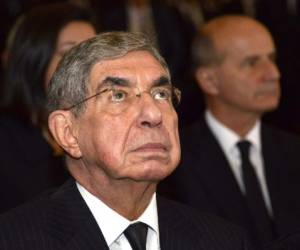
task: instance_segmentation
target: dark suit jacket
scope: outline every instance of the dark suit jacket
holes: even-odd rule
[[[40,199],[16,209],[0,217],[0,250],[6,250],[95,250],[108,249],[101,231],[86,204],[80,194],[73,179],[64,184],[57,192],[47,194]],[[239,228],[209,215],[200,215],[193,210],[182,205],[162,198],[158,198],[158,210],[161,250],[181,250],[185,249],[190,250],[229,250],[252,249],[248,244],[248,242]]]
[[[227,160],[221,148],[216,139],[208,127],[204,119],[201,119],[190,127],[183,131],[181,136],[182,146],[182,160],[180,165],[173,174],[161,183],[159,187],[159,193],[194,207],[201,211],[210,212],[226,219],[246,228],[254,237],[255,233],[250,218],[243,196],[241,192]],[[300,158],[300,139],[296,137],[278,130],[268,127],[263,124],[261,131],[262,147],[266,179],[274,214],[274,226],[278,235],[283,235],[300,227]]]
[[[290,234],[280,238],[280,239],[267,246],[266,246],[264,250],[299,250],[300,248],[300,231]]]

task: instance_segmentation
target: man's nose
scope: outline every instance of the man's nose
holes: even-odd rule
[[[278,67],[276,63],[272,61],[266,61],[263,65],[263,70],[264,74],[263,75],[265,79],[265,80],[272,81],[278,81],[280,78],[280,72]]]
[[[139,109],[138,124],[141,127],[147,127],[151,128],[159,126],[162,124],[162,112],[160,108],[156,102],[149,93],[144,93],[138,98],[138,102],[136,104]]]

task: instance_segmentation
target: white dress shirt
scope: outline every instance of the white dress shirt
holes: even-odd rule
[[[220,145],[228,161],[232,171],[241,190],[245,195],[245,189],[242,177],[241,161],[240,152],[236,144],[241,140],[247,140],[251,143],[250,154],[249,158],[253,166],[255,171],[262,190],[264,200],[268,211],[270,216],[272,216],[272,210],[270,198],[269,193],[267,187],[265,175],[264,170],[264,165],[262,153],[261,139],[260,132],[261,128],[261,124],[259,120],[256,123],[252,129],[248,133],[244,138],[240,138],[235,132],[224,125],[215,118],[211,112],[207,110],[205,114],[205,118],[208,126],[216,138]]]
[[[88,191],[82,186],[78,183],[76,183],[79,191],[93,215],[98,225],[102,232],[108,246],[110,250],[132,250],[132,249],[127,239],[123,233],[126,228],[131,224],[138,222],[142,222],[148,225],[148,231],[146,243],[146,250],[160,250],[159,238],[159,234],[158,219],[156,199],[156,194],[154,194],[148,206],[142,215],[138,219],[134,221],[130,221],[116,212],[105,204],[99,199]]]

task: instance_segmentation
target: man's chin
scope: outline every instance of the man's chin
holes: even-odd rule
[[[176,167],[172,167],[169,165],[161,164],[161,162],[157,162],[154,160],[151,162],[147,162],[146,164],[144,163],[142,167],[136,173],[135,178],[137,181],[141,181],[158,182],[164,179],[172,173],[175,168]]]
[[[279,104],[280,103],[277,103],[273,102],[275,103],[271,103],[267,105],[266,105],[261,109],[261,113],[263,114],[265,113],[274,111],[278,108]]]

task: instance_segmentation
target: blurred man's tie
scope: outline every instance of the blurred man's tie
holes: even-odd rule
[[[270,218],[264,201],[262,192],[261,187],[259,182],[254,168],[249,158],[249,152],[251,144],[249,141],[244,140],[237,143],[237,146],[240,151],[241,158],[242,172],[242,176],[246,192],[245,196],[248,207],[256,228],[259,234],[258,238],[259,237],[261,241],[266,242],[271,241],[273,237],[272,227]]]

